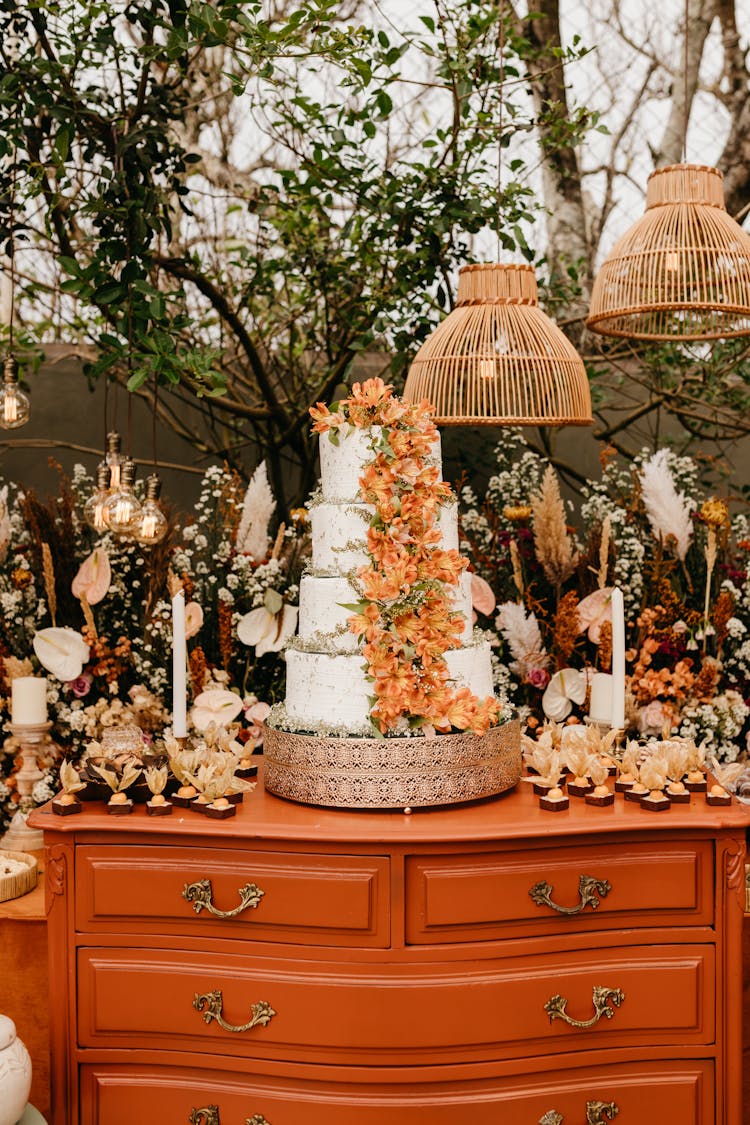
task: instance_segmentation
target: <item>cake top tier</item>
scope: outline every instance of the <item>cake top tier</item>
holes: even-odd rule
[[[380,425],[364,427],[354,427],[348,426],[322,434],[320,440],[321,481],[324,501],[335,503],[352,502],[361,499],[359,481],[366,466],[373,461],[377,447],[389,438]],[[440,470],[442,466],[440,435],[436,434],[428,461]]]

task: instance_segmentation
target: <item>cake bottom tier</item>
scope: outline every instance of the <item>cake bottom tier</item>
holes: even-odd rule
[[[342,731],[346,733],[359,733],[370,730],[372,683],[366,675],[366,664],[361,653],[347,654],[305,652],[291,648],[286,653],[287,674],[285,727],[302,732],[315,733],[323,729]],[[444,653],[451,680],[455,688],[468,687],[479,699],[493,695],[490,647],[486,641]]]
[[[389,738],[322,737],[292,733],[266,725],[264,739],[264,786],[270,793],[302,803],[349,809],[420,807],[455,804],[493,796],[514,787],[521,774],[520,724],[515,720],[489,730],[483,737],[466,732],[427,738],[418,736]]]

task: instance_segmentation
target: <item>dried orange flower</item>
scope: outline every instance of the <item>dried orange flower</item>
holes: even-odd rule
[[[503,515],[508,521],[520,523],[529,520],[532,514],[532,508],[528,505],[516,505],[514,506],[506,506],[503,510]]]
[[[33,576],[30,571],[22,567],[17,567],[12,572],[12,582],[16,589],[21,590],[27,588],[33,580]]]
[[[711,527],[718,528],[723,526],[728,522],[729,516],[728,506],[725,501],[714,498],[704,502],[699,511],[699,515],[702,521]]]

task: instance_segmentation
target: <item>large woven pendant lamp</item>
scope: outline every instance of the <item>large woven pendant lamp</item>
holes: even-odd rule
[[[648,177],[645,213],[616,244],[604,262],[594,284],[587,327],[602,334],[646,341],[692,341],[750,335],[750,236],[726,213],[722,174],[717,168],[686,163],[690,103],[689,90],[690,0],[685,0],[684,24],[682,163],[659,168]]]
[[[435,422],[445,425],[584,425],[593,423],[589,386],[583,362],[562,332],[539,307],[534,269],[528,264],[476,264],[460,268],[456,306],[421,346],[410,366],[403,397],[412,403],[426,399],[435,407]],[[501,245],[502,213],[503,93],[506,7],[505,0],[499,0],[497,216],[498,253]]]
[[[454,309],[422,345],[411,364],[403,396],[408,401],[429,400],[436,409],[435,422],[445,425],[587,425],[593,422],[589,387],[584,364],[567,337],[539,307],[534,269],[526,264],[482,264],[464,266],[459,272],[458,298]]]
[[[645,214],[622,236],[604,262],[595,281],[587,324],[593,331],[612,336],[654,341],[714,339],[750,335],[750,236],[730,217],[725,208],[721,171],[702,165],[678,164],[655,170],[648,179]]]

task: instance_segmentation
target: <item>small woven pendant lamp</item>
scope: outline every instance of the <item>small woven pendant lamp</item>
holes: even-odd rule
[[[446,425],[587,425],[593,423],[589,386],[583,361],[557,325],[539,308],[535,274],[531,265],[505,264],[464,265],[460,271],[456,306],[418,350],[409,370],[403,398],[414,403],[427,398],[436,409],[435,423]]]
[[[701,165],[679,164],[656,169],[648,179],[645,213],[616,244],[604,262],[594,284],[587,326],[598,333],[619,337],[658,341],[718,339],[750,334],[750,236],[726,213],[721,172],[715,168]]]

